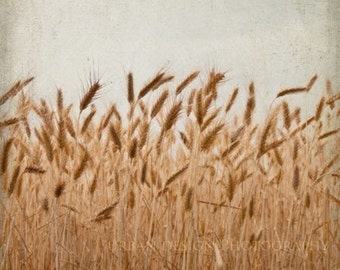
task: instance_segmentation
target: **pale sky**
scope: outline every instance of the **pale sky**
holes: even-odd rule
[[[106,85],[101,103],[105,106],[114,101],[121,103],[125,98],[125,75],[130,71],[134,72],[136,88],[139,88],[161,68],[176,76],[175,84],[179,82],[188,74],[197,69],[202,71],[200,78],[204,79],[209,69],[214,68],[219,71],[227,71],[226,76],[229,81],[224,85],[226,95],[230,93],[234,86],[245,87],[254,79],[258,99],[268,102],[258,103],[258,109],[264,111],[269,103],[282,88],[304,86],[314,74],[318,73],[319,79],[309,97],[304,97],[305,106],[314,106],[310,99],[318,97],[325,88],[325,82],[327,78],[331,80],[335,91],[339,89],[340,80],[337,74],[339,38],[340,1],[290,0],[240,1],[233,0],[183,1],[111,1],[107,0],[97,1],[40,0],[22,1],[2,0],[0,13],[1,33],[1,52],[0,78],[1,94],[16,80],[30,75],[37,77],[30,92],[36,98],[42,97],[53,102],[57,87],[61,87],[65,93],[66,99],[78,101],[81,94],[82,84],[91,70],[103,76],[103,81]]]

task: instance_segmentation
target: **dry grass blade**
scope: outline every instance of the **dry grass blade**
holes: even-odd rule
[[[328,79],[326,82],[326,90],[328,97],[332,97],[333,95],[333,93],[331,83]],[[333,111],[335,104],[334,106],[334,102],[330,102],[329,104],[327,101],[327,103]],[[339,96],[340,98],[340,95]]]
[[[282,91],[277,94],[277,98],[280,97],[288,95],[293,94],[304,92],[308,92],[312,87],[317,79],[317,75],[313,76],[306,87],[302,87],[287,89]]]
[[[327,194],[328,198],[332,200],[334,202],[339,206],[340,206],[340,200],[338,199],[334,196],[328,192]]]
[[[217,73],[213,70],[212,70],[209,75],[209,79],[207,84],[203,91],[205,95],[210,94],[214,96],[214,100],[217,96],[217,93],[216,88],[218,83],[222,81],[224,79],[225,75],[224,73]]]
[[[80,214],[80,211],[75,208],[75,207],[64,204],[62,204],[61,207],[63,207],[67,209],[76,213]]]
[[[113,113],[119,122],[123,121],[122,120],[121,116],[115,105],[112,106]]]
[[[111,138],[115,144],[118,148],[120,150],[122,145],[119,137],[118,133],[115,128],[114,125],[110,125],[110,132]]]
[[[188,117],[189,116],[192,110],[192,106],[195,96],[196,93],[195,90],[192,90],[188,98],[187,107],[186,113]]]
[[[132,136],[139,125],[141,121],[141,118],[139,117],[132,122],[131,123],[129,127],[129,134]]]
[[[315,116],[311,117],[308,119],[298,127],[292,132],[291,132],[290,136],[292,137],[296,135],[299,131],[300,132],[310,125],[315,119]]]
[[[148,165],[147,162],[144,162],[142,166],[142,168],[140,180],[142,184],[144,184],[146,180],[147,170]]]
[[[276,97],[278,98],[286,95],[294,94],[304,92],[308,91],[306,90],[308,89],[304,87],[300,87],[298,88],[293,88],[284,90],[278,93]]]
[[[153,118],[156,116],[163,106],[169,94],[168,90],[167,90],[163,92],[158,99],[152,108],[150,117]]]
[[[44,142],[42,137],[38,130],[35,128],[34,127],[34,132],[36,137],[43,146],[44,144]]]
[[[327,132],[323,134],[318,137],[318,140],[321,140],[326,138],[337,133],[340,129],[335,129],[337,130],[334,130]]]
[[[94,108],[85,119],[82,126],[81,130],[81,134],[83,134],[87,129],[90,123],[96,112],[96,111]]]
[[[252,81],[249,87],[249,97],[247,101],[246,109],[244,115],[244,121],[247,126],[250,125],[252,119],[252,115],[254,111],[255,107],[255,101],[254,88],[254,84]]]
[[[251,196],[251,199],[248,206],[248,214],[250,218],[254,215],[254,196]]]
[[[99,91],[102,87],[102,86],[99,81],[100,80],[97,80],[90,86],[88,90],[85,94],[81,100],[79,110],[80,108],[80,113],[88,107],[91,103]]]
[[[205,99],[203,103],[203,107],[202,107],[204,114],[203,112],[204,117],[207,113],[211,105],[213,100],[214,100],[214,95],[208,95]]]
[[[232,143],[241,137],[243,133],[245,130],[245,126],[242,126],[239,128],[234,132],[232,134],[230,138],[230,142]]]
[[[227,196],[229,200],[229,202],[231,202],[234,196],[235,190],[235,184],[236,184],[234,179],[233,178],[231,174],[229,174],[229,178],[227,186]]]
[[[307,193],[305,197],[305,207],[308,208],[310,207],[311,201],[310,195],[307,191]]]
[[[139,136],[140,138],[139,143],[138,145],[140,149],[144,147],[148,138],[150,126],[150,123],[148,121],[144,121],[140,126]]]
[[[322,170],[320,174],[320,175],[324,175],[334,164],[338,159],[339,158],[339,154],[336,154],[325,166]]]
[[[225,204],[223,203],[225,202],[219,203],[210,202],[202,200],[197,200],[197,202],[209,205],[220,207],[225,207],[241,210],[241,208],[239,207],[234,206]]]
[[[128,207],[131,209],[133,209],[135,205],[135,193],[133,189],[130,189],[130,191],[128,195]]]
[[[93,220],[91,221],[98,222],[108,219],[112,217],[111,214],[115,207],[118,205],[119,201],[118,201],[114,203],[108,207],[107,207],[103,210],[98,213],[94,219],[91,219]]]
[[[193,204],[193,197],[194,193],[193,195],[194,190],[193,187],[190,187],[187,192],[185,200],[185,211],[191,211]]]
[[[189,165],[190,164],[186,164],[185,166],[169,177],[165,183],[165,187],[167,187],[172,183],[181,175],[188,169]]]
[[[18,93],[27,85],[32,81],[33,81],[34,77],[31,77],[23,81],[19,81],[10,88],[5,94],[0,97],[0,105],[3,105],[9,98],[13,97]]]
[[[8,191],[8,195],[10,196],[13,192],[15,188],[17,181],[19,177],[20,171],[20,166],[21,165],[17,166],[12,176]]]
[[[129,73],[128,76],[128,83],[127,87],[128,91],[128,101],[131,105],[134,101],[134,88],[133,77],[132,73]]]
[[[71,136],[71,137],[75,138],[76,136],[76,134],[73,126],[72,119],[71,121],[70,117],[67,116],[66,119],[66,127],[68,132]],[[59,133],[61,131],[62,133],[62,129],[59,129]]]
[[[257,158],[258,158],[264,155],[265,154],[269,151],[276,148],[282,144],[282,143],[286,141],[286,139],[281,139],[276,141],[275,141],[265,146],[263,150],[258,153]]]
[[[0,97],[0,105],[3,105],[9,98],[13,96],[17,93],[21,83],[21,81],[19,81],[13,85],[5,94]]]
[[[54,126],[55,128],[54,121],[54,113],[49,107],[44,99],[41,99],[41,104],[39,109],[40,111],[39,115],[43,121],[44,122],[46,131],[50,133],[50,134],[54,134]]]
[[[163,77],[165,73],[161,73],[157,74],[153,80],[152,80],[146,85],[142,88],[139,94],[138,99],[139,99],[143,98],[146,94],[153,90],[154,88],[159,82]]]
[[[148,110],[149,112],[148,108],[145,103],[141,100],[140,99],[138,103],[141,113],[144,114],[142,115],[146,117],[148,114]]]
[[[198,76],[199,72],[200,71],[196,71],[192,73],[176,88],[176,95],[179,95],[185,88],[187,86]]]
[[[158,197],[162,195],[167,191],[169,190],[169,188],[170,184],[171,184],[189,168],[189,164],[186,164],[184,167],[176,172],[167,179],[163,188],[163,189],[158,192],[157,197]]]
[[[265,126],[261,135],[261,137],[259,145],[259,149],[258,158],[263,155],[264,152],[266,147],[266,142],[270,129],[272,125],[272,119],[269,119]]]
[[[50,137],[45,129],[43,129],[42,132],[42,139],[46,154],[46,156],[49,162],[52,162],[54,157],[54,151]]]
[[[54,193],[55,198],[57,198],[58,199],[63,193],[65,189],[66,185],[66,183],[65,182],[61,182],[57,184],[55,188]]]
[[[29,166],[25,168],[24,173],[40,174],[43,174],[47,171],[43,169],[38,167]]]
[[[23,117],[22,120],[23,125],[24,125],[27,137],[30,138],[31,136],[31,130],[28,122],[26,117]]]
[[[21,90],[31,82],[34,80],[34,77],[29,77],[29,78],[25,80],[21,83],[19,88],[21,88],[17,91],[20,91]]]
[[[299,151],[299,146],[300,148],[299,143],[296,139],[294,142],[293,155],[293,160],[295,161],[298,157]]]
[[[58,123],[58,144],[61,149],[64,148],[64,147],[66,143],[66,132],[65,123],[63,118],[61,118]]]
[[[201,144],[201,150],[204,151],[208,151],[216,138],[218,134],[221,130],[223,128],[224,124],[220,124],[216,126],[209,131],[205,135],[202,139]]]
[[[97,172],[93,177],[91,184],[89,187],[89,192],[92,197],[97,187],[98,181]]]
[[[281,156],[278,150],[277,149],[276,147],[274,150],[274,152],[275,158],[278,164],[281,166],[283,165],[283,161]]]
[[[86,150],[82,158],[80,163],[76,169],[73,176],[73,179],[76,180],[81,176],[85,169],[87,165],[89,160],[90,160],[90,157],[87,151]]]
[[[154,91],[160,87],[162,85],[173,80],[174,76],[166,76],[168,77],[164,77],[160,80],[159,81],[152,89]]]
[[[291,121],[295,120],[295,122],[299,125],[301,121],[300,112],[301,112],[301,108],[299,107],[297,108],[291,113],[290,118]]]
[[[235,88],[227,104],[225,111],[225,113],[228,113],[230,110],[235,101],[238,94],[239,90],[237,87],[236,90]]]
[[[117,105],[113,104],[108,111],[104,119],[103,120],[101,127],[101,129],[105,129],[107,126],[111,118],[114,113],[114,111],[117,111],[116,106]]]
[[[137,152],[137,148],[138,142],[136,138],[133,138],[131,143],[129,147],[129,155],[130,159],[134,159],[136,156]]]
[[[315,121],[318,121],[320,119],[324,105],[325,101],[325,99],[326,98],[322,97],[317,107],[317,109],[315,115]]]
[[[296,192],[300,184],[300,171],[298,166],[295,166],[294,170],[293,181],[293,188]]]
[[[203,111],[202,96],[202,90],[201,90],[197,93],[196,98],[195,115],[198,123],[200,127],[202,124],[204,115]]]
[[[210,114],[210,115],[203,123],[201,127],[201,131],[203,132],[213,121],[218,115],[220,111],[220,109],[215,110],[213,113]]]
[[[182,140],[185,146],[189,149],[191,149],[191,147],[192,147],[190,142],[188,138],[185,134],[186,133],[184,133],[180,131],[179,133],[180,133],[181,140]]]
[[[182,108],[182,101],[180,101],[172,107],[168,113],[165,119],[163,126],[163,131],[165,132],[169,130],[176,122],[180,114],[180,112]]]
[[[340,94],[337,94],[328,99],[327,104],[331,106],[331,107],[335,105],[334,104],[335,101],[340,99]]]
[[[11,118],[4,121],[0,122],[0,128],[8,126],[13,125],[19,122],[20,120],[19,118],[15,117],[16,118]]]
[[[283,116],[285,128],[288,130],[290,129],[291,123],[289,108],[288,104],[285,100],[282,104],[283,112]]]
[[[10,149],[12,144],[14,140],[14,138],[9,138],[11,139],[8,139],[3,148],[2,154],[1,167],[1,173],[4,174],[7,170],[9,154]]]
[[[46,212],[50,211],[49,210],[49,202],[48,198],[44,198],[42,202],[42,209]]]
[[[59,90],[58,88],[57,93],[57,106],[59,118],[61,118],[63,115],[63,94],[60,88]]]
[[[316,74],[310,79],[310,80],[306,87],[306,91],[308,91],[312,88],[318,77]]]
[[[239,145],[240,141],[238,140],[234,141],[222,154],[221,157],[224,158],[229,154]]]

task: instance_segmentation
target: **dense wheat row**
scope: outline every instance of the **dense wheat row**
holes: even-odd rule
[[[219,90],[223,86],[224,74],[212,71],[206,83],[196,89],[192,89],[193,82],[197,83],[199,73],[195,72],[186,77],[174,90],[166,87],[173,77],[160,72],[139,91],[134,90],[133,74],[127,75],[127,99],[130,105],[127,113],[123,115],[114,103],[105,114],[99,114],[93,101],[102,90],[102,82],[93,80],[78,106],[64,104],[62,91],[58,90],[56,104],[48,104],[43,98],[38,103],[23,93],[33,78],[18,82],[0,98],[0,104],[17,102],[16,114],[1,120],[0,127],[3,139],[1,158],[1,171],[2,187],[7,196],[1,200],[1,216],[3,220],[1,235],[0,269],[257,269],[336,269],[340,268],[339,251],[339,159],[337,151],[331,150],[339,147],[339,133],[334,124],[339,118],[339,94],[332,93],[330,82],[326,84],[326,91],[313,89],[316,75],[303,87],[281,90],[277,95],[266,118],[259,121],[252,120],[256,106],[256,88],[253,83],[249,84],[246,106],[242,110],[233,106],[240,97],[239,89],[230,90],[229,99],[221,106],[217,105]],[[302,108],[289,106],[288,100],[299,95],[308,95],[310,90],[325,91],[317,106],[306,119],[300,116]]]

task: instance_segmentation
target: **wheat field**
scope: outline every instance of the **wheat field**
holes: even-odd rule
[[[123,114],[114,102],[103,114],[95,105],[104,87],[102,80],[92,79],[79,103],[65,104],[62,90],[58,89],[56,101],[52,104],[43,99],[36,101],[29,94],[34,77],[18,81],[0,98],[0,105],[13,104],[12,115],[1,116],[0,129],[2,140],[0,167],[3,194],[1,200],[0,269],[340,269],[340,234],[339,230],[340,176],[338,148],[340,144],[339,130],[335,123],[339,120],[339,93],[333,92],[330,81],[326,82],[324,89],[315,89],[316,74],[305,86],[279,90],[264,119],[254,119],[257,92],[255,83],[250,83],[246,93],[237,88],[228,90],[229,97],[219,106],[220,91],[224,86],[225,74],[211,71],[206,81],[193,88],[199,81],[200,73],[196,71],[181,79],[176,87],[167,87],[175,77],[160,71],[140,89],[135,89],[133,73],[128,74],[126,80],[126,95],[129,108]],[[322,91],[322,96],[313,110],[292,106],[290,101],[298,96],[308,95],[311,91]],[[244,108],[234,104],[247,94]]]

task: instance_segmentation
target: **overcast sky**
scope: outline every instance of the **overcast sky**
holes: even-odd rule
[[[339,76],[336,76],[338,57],[336,52],[339,47],[338,12],[340,7],[338,0],[320,1],[287,1],[277,0],[247,1],[231,0],[219,1],[215,0],[205,1],[190,0],[180,1],[111,1],[107,0],[97,1],[84,0],[80,1],[55,0],[7,1],[2,0],[0,12],[1,28],[1,51],[0,80],[2,92],[15,80],[31,75],[36,77],[31,93],[36,97],[43,97],[48,99],[54,95],[58,86],[64,90],[67,99],[78,99],[81,92],[81,81],[85,81],[90,70],[94,71],[103,76],[103,81],[106,85],[103,101],[104,106],[109,104],[108,100],[119,101],[124,98],[125,76],[130,70],[134,73],[136,86],[140,87],[162,67],[175,76],[178,82],[195,69],[202,70],[202,79],[211,68],[227,72],[226,91],[237,85],[241,87],[248,85],[254,79],[258,98],[269,101],[258,106],[260,110],[265,109],[278,91],[282,88],[305,85],[314,74],[319,74],[319,79],[311,96],[318,96],[324,88],[326,77],[331,80],[335,89],[339,89]]]

